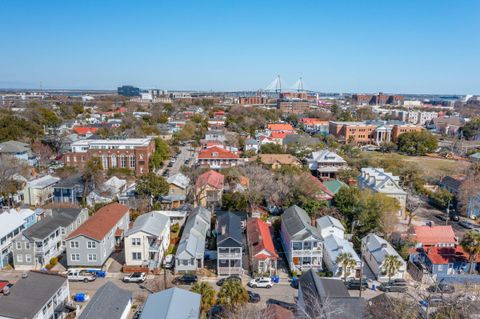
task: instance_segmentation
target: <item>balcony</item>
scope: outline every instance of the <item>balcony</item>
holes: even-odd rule
[[[226,275],[239,274],[243,274],[244,271],[242,267],[218,267],[217,271],[217,275]]]
[[[217,257],[219,259],[240,259],[242,258],[242,254],[240,253],[219,253]]]

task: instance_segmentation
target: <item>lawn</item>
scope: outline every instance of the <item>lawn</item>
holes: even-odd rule
[[[423,156],[410,156],[393,153],[367,152],[361,152],[361,158],[377,161],[398,162],[398,163],[405,162],[413,165],[418,168],[423,178],[430,180],[435,179],[435,180],[447,175],[464,174],[470,166],[470,162],[467,161],[447,159],[439,157]]]

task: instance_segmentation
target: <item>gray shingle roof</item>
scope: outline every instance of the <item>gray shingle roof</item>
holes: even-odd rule
[[[232,212],[223,212],[221,213],[217,213],[217,221],[218,225],[217,230],[218,237],[217,238],[217,247],[242,247],[243,242],[242,219],[239,214]]]
[[[67,278],[61,275],[42,272],[36,272],[30,271],[27,278],[19,279],[11,289],[10,287],[10,294],[6,296],[0,294],[0,317],[15,318],[31,318],[42,309],[42,308],[47,302],[60,288],[67,280]]]
[[[156,293],[149,295],[149,296],[145,304],[140,319],[195,319],[199,318],[200,312],[200,307],[201,295],[199,294],[175,287]]]
[[[358,319],[365,318],[365,308],[366,306],[364,298],[350,297],[347,288],[341,280],[337,279],[319,277],[313,270],[309,270],[299,278],[299,286],[304,300],[305,308],[305,312],[311,317],[327,317],[333,319]]]
[[[28,144],[16,141],[12,140],[0,143],[0,153],[9,154],[22,153],[27,152],[31,152],[31,148]]]
[[[282,215],[282,221],[285,226],[287,231],[289,234],[291,239],[298,240],[303,240],[311,236],[321,240],[321,236],[319,232],[316,228],[311,225],[311,220],[306,211],[299,207],[295,205],[288,208]]]
[[[362,239],[362,243],[366,246],[367,250],[371,253],[377,263],[377,264],[381,265],[387,255],[394,255],[398,256],[398,259],[403,262],[403,260],[396,250],[384,239],[376,235],[377,234],[370,233]]]
[[[151,212],[141,215],[136,219],[132,227],[125,234],[125,236],[129,236],[133,234],[141,231],[149,234],[154,236],[158,236],[164,230],[166,226],[169,221],[169,217],[157,212]]]
[[[124,311],[132,297],[132,292],[120,288],[110,281],[108,281],[101,287],[100,287],[87,305],[80,315],[78,319],[94,319],[98,318],[107,319],[121,319]]]
[[[52,210],[52,215],[44,218],[24,231],[23,232],[24,236],[30,239],[43,239],[54,231],[60,227],[66,227],[68,226],[77,219],[82,210],[83,209],[77,208],[56,208]]]
[[[331,216],[324,216],[322,217],[321,217],[316,220],[317,224],[317,228],[322,229],[324,229],[330,227],[335,227],[344,231],[346,230],[339,220]]]
[[[205,238],[208,231],[210,229],[211,215],[210,211],[202,207],[196,207],[188,217],[184,227],[180,242],[176,252],[176,259],[191,258],[203,258],[205,247]]]

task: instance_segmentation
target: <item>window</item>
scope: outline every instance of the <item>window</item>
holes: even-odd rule
[[[80,255],[78,254],[71,254],[71,260],[74,261],[80,261]]]
[[[122,154],[120,157],[120,164],[121,168],[126,168],[127,165],[126,156]]]
[[[79,248],[79,242],[77,241],[71,241],[70,244],[70,248],[74,249]]]
[[[88,241],[87,244],[87,248],[90,249],[95,249],[96,247],[96,242],[92,241]]]
[[[16,249],[18,250],[22,249],[22,243],[20,242],[16,242]]]
[[[30,254],[26,254],[25,257],[25,261],[29,263],[31,263],[32,259],[31,255]]]
[[[141,238],[132,238],[132,245],[135,246],[140,246],[141,244]]]
[[[116,155],[112,154],[111,157],[111,166],[112,168],[116,168],[117,166],[117,159]]]
[[[141,260],[141,253],[139,252],[132,252],[132,260]]]
[[[25,248],[26,250],[30,250],[31,248],[30,243],[29,242],[25,242]]]
[[[23,262],[23,255],[19,254],[17,256],[17,262]]]
[[[136,167],[136,160],[135,155],[131,154],[133,155],[130,155],[130,161],[129,159],[130,168],[133,169]]]
[[[106,155],[102,155],[102,162],[103,170],[107,170],[109,168],[108,163],[108,157]]]
[[[97,261],[97,255],[95,254],[88,254],[87,257],[88,261],[91,262]]]

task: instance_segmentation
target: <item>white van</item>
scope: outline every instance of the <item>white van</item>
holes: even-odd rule
[[[82,270],[70,269],[67,273],[68,280],[73,281],[82,281],[86,283],[89,282],[94,281],[96,278],[95,274],[87,271],[86,270]]]

